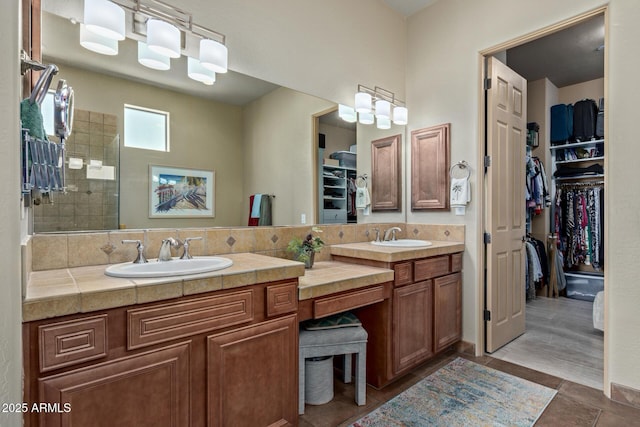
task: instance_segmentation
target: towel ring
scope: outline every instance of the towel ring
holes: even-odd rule
[[[463,160],[462,160],[451,166],[450,171],[450,177],[453,178],[462,179],[466,179],[470,177],[470,168],[467,162]],[[466,176],[459,177],[455,177],[453,173],[459,170],[463,172],[466,172]]]
[[[356,187],[361,188],[366,188],[367,186],[366,178],[360,177],[359,176],[356,180]]]

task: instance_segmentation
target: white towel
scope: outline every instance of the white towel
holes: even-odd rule
[[[367,187],[358,187],[356,190],[356,196],[355,201],[356,209],[366,209],[370,204],[370,198],[369,194],[368,189]]]
[[[460,207],[465,206],[470,200],[470,184],[468,178],[451,178],[450,201],[451,207]]]

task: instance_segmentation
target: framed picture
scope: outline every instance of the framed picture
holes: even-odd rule
[[[215,217],[215,196],[214,192],[215,186],[215,172],[211,171],[161,166],[149,165],[149,218],[158,218]]]

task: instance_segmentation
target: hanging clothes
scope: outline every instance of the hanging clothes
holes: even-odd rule
[[[544,166],[539,158],[527,155],[526,160],[526,202],[528,216],[540,215],[545,207],[551,206],[551,198],[548,189],[548,182]]]
[[[596,270],[602,269],[604,261],[603,231],[603,188],[598,185],[571,184],[564,186],[559,186],[556,193],[556,209],[553,229],[560,238],[558,246],[564,258],[564,267],[571,268],[582,264],[590,265]]]

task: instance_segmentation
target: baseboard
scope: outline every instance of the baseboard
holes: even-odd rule
[[[463,341],[459,341],[459,342],[455,344],[455,350],[460,353],[469,354],[475,356],[475,343],[472,343]]]
[[[625,386],[613,383],[611,383],[611,399],[617,402],[625,404],[632,406],[636,408],[640,408],[640,390],[635,389]]]

